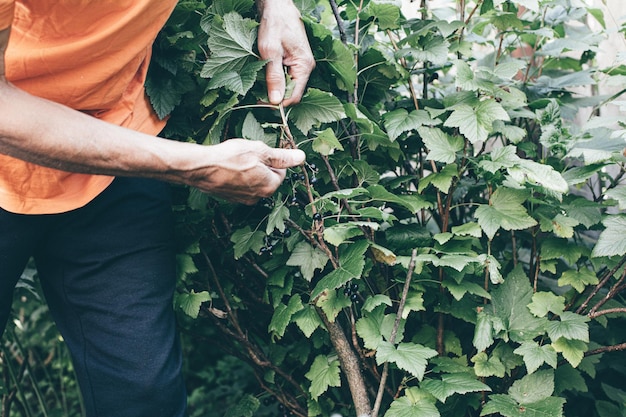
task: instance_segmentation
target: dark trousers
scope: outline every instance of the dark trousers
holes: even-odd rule
[[[51,215],[19,215],[0,210],[0,336],[4,330],[10,314],[13,289],[30,257],[34,258],[43,290],[52,315],[71,352],[89,417],[175,417],[185,415],[186,396],[181,373],[181,353],[172,306],[172,298],[175,285],[175,259],[173,251],[173,228],[168,185],[156,181],[141,179],[117,178],[108,189],[85,207],[66,213]]]

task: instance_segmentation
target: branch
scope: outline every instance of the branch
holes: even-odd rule
[[[346,376],[356,412],[356,417],[371,417],[371,409],[365,383],[360,368],[360,363],[347,338],[341,326],[335,321],[331,322],[326,315],[321,309],[317,308],[318,313],[322,319],[329,333],[331,341],[337,353],[342,368]]]
[[[406,302],[413,272],[415,267],[415,261],[417,254],[417,250],[413,249],[408,268],[406,279],[404,284],[403,291],[398,308],[393,328],[391,333],[389,342],[394,345],[397,334]],[[388,376],[388,369],[389,363],[385,362],[379,385],[378,391],[372,413],[372,417],[377,417],[379,412],[386,383],[386,380]]]
[[[626,350],[626,343],[622,343],[617,345],[607,346],[599,348],[589,351],[585,352],[584,356],[589,356],[603,353],[610,352],[621,351]]]
[[[606,310],[590,312],[587,316],[592,319],[596,318],[603,315],[609,314],[622,313],[626,313],[626,308],[613,308],[609,309],[606,309]]]
[[[620,268],[626,263],[626,256],[623,256],[615,267],[608,271],[596,286],[587,298],[580,306],[576,311],[577,314],[581,314],[585,310],[589,303],[592,299],[606,284],[615,273]]]

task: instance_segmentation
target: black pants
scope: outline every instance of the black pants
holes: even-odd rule
[[[186,396],[181,373],[181,354],[172,307],[172,297],[175,285],[175,260],[172,246],[173,229],[168,186],[156,181],[141,179],[118,178],[99,196],[85,207],[66,213],[51,215],[19,215],[0,210],[0,336],[4,330],[10,314],[13,289],[30,257],[34,257],[42,287],[50,310],[71,352],[89,417],[173,417],[185,415]]]

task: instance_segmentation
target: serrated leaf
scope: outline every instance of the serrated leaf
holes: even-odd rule
[[[329,321],[333,322],[339,313],[345,308],[351,305],[350,299],[344,296],[338,296],[337,291],[335,290],[324,290],[321,294],[316,301],[316,305],[322,309]]]
[[[522,378],[514,382],[508,392],[512,399],[521,404],[537,403],[550,397],[554,391],[554,372],[551,370],[543,370],[532,374],[526,375]]]
[[[563,287],[569,285],[573,287],[577,292],[582,293],[588,285],[595,285],[599,283],[598,278],[594,272],[586,268],[583,268],[579,270],[565,270],[557,282],[559,286]]]
[[[280,303],[275,309],[270,323],[268,327],[268,331],[278,337],[283,337],[289,323],[291,323],[293,315],[303,309],[302,301],[299,295],[295,295],[290,298],[288,305]]]
[[[353,223],[341,223],[339,224],[333,225],[325,228],[323,232],[324,240],[333,245],[337,247],[346,242],[353,237],[362,235],[363,231],[359,227]]]
[[[557,353],[551,345],[546,345],[540,346],[536,341],[529,341],[524,343],[513,351],[515,353],[522,356],[528,372],[530,374],[534,373],[539,367],[545,363],[549,365],[553,368],[557,368]]]
[[[327,156],[333,154],[335,150],[343,150],[343,147],[335,135],[332,129],[329,128],[317,134],[312,144],[312,149],[322,155]]]
[[[440,414],[435,405],[435,400],[430,394],[415,387],[411,387],[405,391],[405,395],[394,400],[384,415],[384,417],[440,417]]]
[[[197,318],[200,310],[201,304],[212,299],[210,295],[207,291],[203,291],[196,293],[193,289],[188,293],[182,293],[176,295],[176,303],[181,309],[184,313],[193,318]]]
[[[554,341],[560,338],[564,338],[572,340],[579,340],[585,342],[589,342],[589,328],[587,323],[591,320],[589,317],[566,311],[559,316],[560,320],[548,322],[546,329],[551,340]]]
[[[480,352],[470,359],[474,364],[474,371],[477,376],[482,377],[486,377],[495,376],[499,378],[503,378],[505,374],[506,370],[504,365],[499,358],[494,356],[490,357],[484,352]]]
[[[460,104],[455,107],[453,111],[444,124],[444,126],[451,127],[458,127],[460,132],[473,144],[486,140],[489,135],[493,130],[493,122],[497,120],[507,121],[511,120],[503,107],[493,99],[488,99],[480,102],[473,107],[467,104]]]
[[[452,182],[454,178],[458,177],[458,169],[456,164],[448,164],[443,167],[440,172],[434,172],[430,174],[426,177],[420,180],[418,188],[418,192],[422,192],[430,183],[443,193],[447,193],[451,186]]]
[[[613,215],[608,217],[602,222],[605,227],[598,238],[598,240],[592,251],[591,257],[614,256],[621,256],[626,254],[626,215]]]
[[[205,78],[210,78],[220,74],[232,72],[240,72],[248,61],[257,60],[253,47],[256,37],[258,23],[250,19],[245,19],[235,12],[225,14],[221,19],[218,17],[214,18],[208,33],[208,46],[212,54],[203,67],[200,75]]]
[[[570,363],[572,367],[577,367],[583,359],[584,354],[587,350],[587,344],[580,340],[573,340],[564,338],[560,338],[552,342],[552,345],[555,350],[556,351],[562,354],[565,359]]]
[[[463,150],[465,143],[462,137],[458,136],[451,136],[443,132],[441,129],[436,128],[418,127],[418,132],[429,151],[427,155],[427,160],[432,160],[448,164],[453,163],[456,159],[456,154]]]
[[[355,327],[358,335],[364,341],[364,347],[374,351],[383,340],[382,327],[385,314],[384,313],[384,307],[380,308],[375,308],[367,314],[357,320]]]
[[[618,201],[618,207],[621,211],[622,210],[626,209],[626,187],[622,186],[623,187],[618,187],[607,190],[605,194],[606,197],[612,198]]]
[[[441,380],[430,379],[426,379],[419,385],[422,389],[430,393],[436,398],[443,403],[445,403],[446,399],[454,394],[463,394],[471,392],[491,391],[490,387],[479,381],[471,373],[455,373],[451,374],[444,374],[441,376]]]
[[[457,301],[461,300],[466,293],[477,295],[483,298],[490,299],[492,296],[479,285],[475,283],[466,281],[457,282],[448,280],[449,281],[444,281],[442,285],[450,291],[450,292]]]
[[[532,299],[533,290],[527,277],[521,268],[517,267],[507,276],[503,284],[491,292],[492,297],[491,306],[484,309],[487,311],[500,318],[504,325],[504,329],[512,340],[520,342],[532,339],[538,335],[544,334],[546,322],[546,318],[538,318],[532,315],[527,307],[530,303]]]
[[[395,203],[405,207],[413,213],[417,213],[422,209],[431,207],[431,203],[427,201],[420,196],[416,195],[396,195],[388,191],[381,185],[372,185],[366,189],[373,200]]]
[[[389,138],[393,141],[397,139],[402,133],[417,129],[424,125],[431,125],[435,123],[428,113],[423,110],[415,110],[410,113],[405,109],[401,108],[383,114],[383,122]]]
[[[562,296],[558,296],[551,292],[538,292],[532,295],[532,302],[528,306],[529,310],[537,317],[545,317],[550,312],[556,315],[560,315],[565,310],[565,298]]]
[[[276,134],[269,134],[265,132],[261,124],[257,120],[252,112],[249,112],[246,116],[242,125],[242,137],[250,140],[254,140],[263,142],[267,144],[268,146],[273,147],[276,145],[277,138]]]
[[[285,231],[285,221],[289,219],[290,215],[289,209],[285,205],[283,202],[277,202],[272,209],[268,217],[268,220],[266,228],[266,234],[269,235],[275,230],[277,230],[282,233]]]
[[[325,290],[338,288],[354,278],[359,278],[363,271],[365,264],[364,254],[370,244],[365,240],[360,240],[356,242],[348,244],[348,246],[340,251],[339,262],[339,267],[322,278],[317,284],[311,294],[311,298],[315,299]]]
[[[197,273],[198,269],[194,262],[192,257],[188,254],[179,254],[176,256],[177,266],[177,274],[179,278],[184,278],[191,274]]]
[[[264,239],[265,235],[262,231],[256,230],[252,230],[248,225],[245,228],[236,230],[232,235],[230,239],[233,244],[234,242],[234,255],[235,259],[239,259],[248,251],[258,252],[264,245]]]
[[[378,307],[379,305],[384,304],[390,307],[392,306],[392,302],[388,295],[381,294],[376,294],[367,298],[363,305],[362,309],[365,311],[370,312],[374,310],[374,308]]]
[[[565,402],[564,398],[551,397],[535,403],[520,405],[508,395],[501,394],[489,395],[489,400],[481,412],[480,416],[485,416],[491,414],[501,415],[505,417],[563,417],[563,406]]]
[[[237,404],[229,408],[224,415],[224,417],[253,417],[255,413],[258,409],[260,405],[260,401],[255,397],[248,394],[239,400]]]
[[[324,269],[328,261],[328,257],[321,249],[316,248],[305,242],[299,242],[294,248],[289,258],[285,264],[289,266],[298,266],[304,278],[309,281],[313,278],[316,269]]]
[[[536,220],[529,216],[522,204],[526,199],[528,194],[522,191],[499,187],[493,194],[488,205],[481,205],[476,209],[475,216],[478,220],[479,224],[490,239],[494,237],[499,228],[507,230],[522,230],[533,226],[537,224]]]
[[[379,366],[385,362],[395,363],[399,368],[408,372],[412,375],[416,377],[421,381],[423,378],[428,359],[437,356],[437,352],[430,348],[418,344],[410,343],[401,343],[396,347],[385,340],[378,344],[376,355],[376,361]]]
[[[264,61],[253,61],[244,63],[241,69],[230,71],[222,71],[212,76],[207,86],[210,89],[216,89],[222,87],[244,96],[252,87],[256,81],[258,72],[265,66],[266,62]]]
[[[323,355],[318,355],[313,362],[309,371],[305,375],[306,378],[311,381],[311,386],[309,387],[309,391],[313,399],[317,399],[322,394],[330,387],[337,387],[341,386],[340,371],[339,361],[336,359],[331,359]]]
[[[293,317],[293,321],[303,333],[307,338],[310,338],[314,331],[322,325],[323,323],[316,310],[313,306],[306,304],[308,305],[304,305],[303,309],[295,313]]]
[[[400,18],[400,9],[396,4],[371,1],[363,14],[366,21],[368,17],[372,17],[380,30],[394,29],[398,29],[398,22]]]
[[[344,109],[340,101],[330,93],[311,88],[302,98],[301,102],[291,107],[289,112],[289,116],[300,131],[306,135],[312,127],[324,123],[334,122],[345,117]]]

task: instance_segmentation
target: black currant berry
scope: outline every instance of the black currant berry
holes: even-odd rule
[[[317,179],[314,175],[312,178],[311,176],[310,183],[313,184],[317,183],[318,180]]]
[[[317,221],[321,221],[322,219],[322,215],[319,213],[315,213],[313,216],[313,220]]]
[[[291,230],[289,228],[285,228],[285,230],[283,232],[283,236],[286,237],[290,237],[291,235]]]
[[[353,303],[354,302],[358,301],[359,297],[357,293],[353,293],[350,295],[350,299]]]
[[[300,177],[300,174],[296,173],[298,172],[294,172],[291,174],[291,178],[293,181],[297,181]]]

